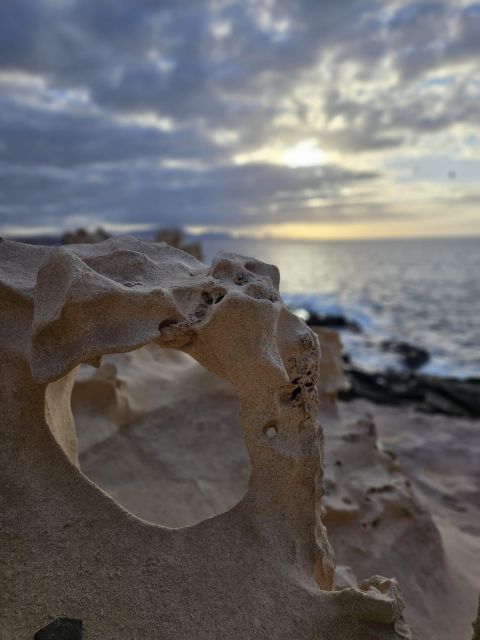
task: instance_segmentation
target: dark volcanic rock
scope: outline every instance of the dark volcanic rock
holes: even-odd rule
[[[77,619],[61,618],[57,618],[35,634],[34,640],[81,640],[82,636],[82,621]]]
[[[354,366],[346,366],[346,374],[350,383],[350,389],[339,396],[344,400],[351,400],[357,398],[363,398],[378,404],[398,405],[403,404],[414,404],[417,409],[425,412],[474,418],[480,416],[480,379],[471,379],[463,380],[455,378],[443,378],[411,372],[407,373],[388,371],[380,373],[372,373]]]
[[[62,237],[62,244],[80,244],[88,243],[88,244],[101,242],[112,237],[103,228],[99,227],[93,231],[89,231],[85,229],[81,228],[74,231],[64,233]]]
[[[480,640],[480,597],[479,599],[479,603],[477,617],[475,621],[473,622],[472,627],[473,625],[474,634],[472,640]]]
[[[395,353],[399,355],[404,365],[409,369],[414,370],[418,369],[427,363],[430,358],[429,352],[420,347],[405,342],[393,340],[383,340],[380,345],[381,349],[384,351]]]
[[[185,240],[183,229],[177,229],[160,229],[155,236],[155,241],[159,242],[163,241],[170,245],[188,253],[195,257],[197,259],[201,261],[203,260],[203,250],[201,244],[197,242],[189,242]]]
[[[347,318],[340,314],[320,314],[309,311],[309,316],[306,321],[309,326],[316,327],[322,327],[334,329],[347,329],[361,334],[362,329],[360,325],[355,321]]]

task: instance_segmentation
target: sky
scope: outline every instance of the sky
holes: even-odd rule
[[[480,3],[460,0],[416,1],[391,0],[0,0],[0,235],[55,233],[82,226],[90,228],[100,225],[113,232],[133,232],[151,228],[184,226],[189,232],[316,239],[480,235]]]

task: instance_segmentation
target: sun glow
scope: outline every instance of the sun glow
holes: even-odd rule
[[[283,163],[293,168],[302,167],[306,167],[320,165],[326,162],[327,157],[324,151],[317,146],[314,139],[307,139],[288,149],[283,153],[282,158]]]

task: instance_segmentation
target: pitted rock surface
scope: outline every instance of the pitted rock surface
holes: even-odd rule
[[[316,640],[391,640],[402,637],[395,628],[403,606],[395,587],[380,595],[377,589],[333,591],[334,560],[322,520],[323,438],[317,418],[318,401],[319,347],[317,336],[281,303],[278,269],[250,258],[221,253],[208,268],[191,256],[160,243],[147,243],[131,238],[117,238],[93,245],[72,245],[56,249],[0,241],[0,364],[3,383],[0,392],[1,464],[2,491],[0,568],[2,584],[11,585],[0,592],[0,628],[6,640],[33,635],[54,608],[70,618],[84,620],[84,640],[129,638],[156,639],[266,638]],[[78,470],[74,420],[70,408],[70,396],[77,365],[86,362],[98,365],[103,354],[131,351],[152,342],[189,353],[207,369],[231,382],[238,396],[251,473],[248,491],[240,503],[225,513],[187,528],[173,529],[152,525],[127,513]]]

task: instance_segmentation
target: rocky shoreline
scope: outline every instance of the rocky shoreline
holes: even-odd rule
[[[430,360],[430,355],[425,349],[402,341],[387,340],[380,343],[380,349],[397,354],[404,370],[388,369],[384,371],[370,371],[355,364],[348,353],[343,354],[345,366],[344,371],[349,383],[349,388],[340,393],[340,399],[344,401],[363,399],[382,405],[410,405],[422,412],[469,418],[480,418],[480,378],[470,378],[444,377],[422,373],[419,369]],[[313,328],[317,327],[328,328],[340,331],[362,332],[362,328],[357,322],[342,315],[319,314],[307,310],[306,323]]]
[[[340,394],[340,398],[345,401],[362,398],[378,404],[394,405],[409,404],[414,405],[415,409],[427,413],[439,413],[445,415],[472,418],[480,418],[480,379],[471,379],[445,378],[423,374],[416,372],[404,372],[388,371],[379,373],[369,372],[355,366],[347,365],[345,371],[351,387]]]

